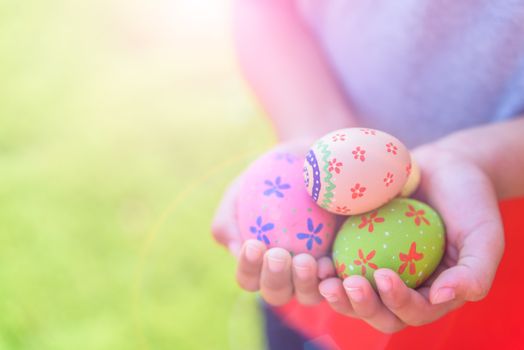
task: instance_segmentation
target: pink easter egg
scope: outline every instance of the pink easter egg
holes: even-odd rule
[[[343,215],[355,215],[370,211],[382,206],[399,194],[408,178],[410,169],[411,158],[408,150],[398,139],[386,133],[377,130],[360,128],[349,128],[335,131],[328,134],[317,141],[310,150],[304,164],[304,174],[307,191],[318,205],[331,212]]]
[[[275,247],[280,247],[290,251],[293,255],[301,253],[308,253],[317,258],[328,255],[337,227],[337,217],[317,206],[305,190],[303,182],[303,166],[304,156],[287,152],[281,152],[277,149],[267,153],[254,162],[244,174],[237,201],[237,221],[243,239],[257,239],[265,243],[268,248]]]

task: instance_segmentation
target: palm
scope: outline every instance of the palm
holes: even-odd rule
[[[444,271],[449,271],[441,277],[451,279],[462,278],[467,272],[470,285],[479,289],[472,294],[477,292],[482,296],[487,292],[502,254],[503,238],[496,198],[490,180],[481,169],[463,157],[452,152],[443,150],[436,152],[432,149],[431,154],[422,148],[413,153],[422,168],[423,178],[417,197],[429,203],[440,213],[446,225],[447,243],[444,257],[433,278],[424,285],[429,287],[435,279]],[[476,269],[470,270],[471,266],[483,267],[482,272]],[[429,292],[422,287],[421,292]]]

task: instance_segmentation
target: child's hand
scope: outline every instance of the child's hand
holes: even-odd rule
[[[242,175],[234,181],[224,196],[215,216],[212,226],[213,235],[218,242],[225,246],[238,258],[237,275],[237,282],[244,289],[248,291],[260,291],[265,301],[273,305],[284,305],[295,295],[300,304],[316,304],[322,300],[318,287],[321,280],[335,275],[334,267],[329,258],[321,258],[317,261],[310,254],[299,254],[292,258],[289,252],[281,248],[272,248],[268,250],[264,244],[257,240],[248,240],[243,244],[237,225],[235,211],[235,203]],[[281,145],[280,148],[286,150],[293,150],[305,154],[310,144],[308,140]]]
[[[468,301],[476,301],[485,297],[489,291],[504,249],[504,241],[503,228],[499,214],[496,193],[489,177],[473,160],[446,146],[437,144],[423,147],[413,153],[423,172],[421,186],[417,195],[438,210],[446,224],[447,236],[447,245],[445,255],[433,277],[417,290],[410,289],[403,283],[396,273],[388,269],[378,269],[374,275],[379,290],[378,295],[366,279],[360,276],[351,276],[342,281],[337,278],[330,278],[322,281],[319,288],[334,310],[345,315],[361,318],[374,327],[384,332],[395,332],[409,325],[417,326],[432,322]]]

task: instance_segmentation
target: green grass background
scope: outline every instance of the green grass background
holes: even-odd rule
[[[231,42],[229,2],[216,0],[199,1],[47,0],[0,0],[0,349],[113,349],[258,349],[262,345],[255,296],[240,291],[234,281],[234,260],[212,241],[208,226],[222,192],[235,174],[273,142],[272,134],[242,80],[236,66]]]

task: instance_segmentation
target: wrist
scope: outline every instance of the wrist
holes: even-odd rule
[[[524,195],[524,178],[520,175],[524,170],[524,155],[521,151],[524,146],[524,141],[521,136],[524,129],[524,118],[516,119],[516,120],[488,125],[457,132],[441,139],[423,148],[430,147],[435,152],[444,152],[457,161],[467,162],[482,170],[491,181],[499,198],[505,198]]]
[[[454,133],[437,141],[432,146],[442,152],[447,152],[459,161],[466,161],[475,165],[489,176],[493,175],[493,168],[497,158],[493,156],[493,148],[484,146],[485,145],[478,141],[478,137],[473,133],[465,131]]]

